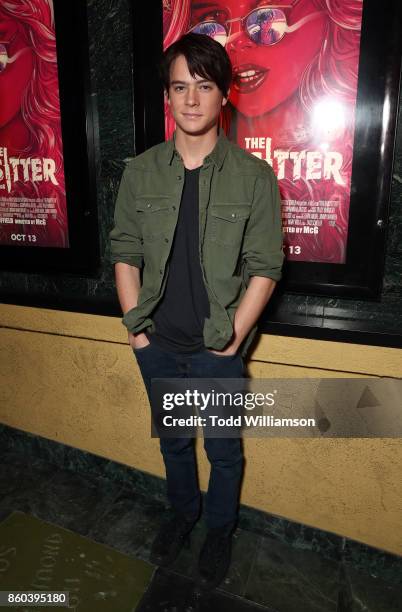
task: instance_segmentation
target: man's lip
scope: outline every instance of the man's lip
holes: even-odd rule
[[[250,64],[242,64],[242,65],[234,67],[233,74],[233,85],[236,90],[242,93],[248,93],[255,90],[262,85],[269,71],[269,70],[258,65]]]
[[[193,118],[197,118],[202,116],[201,114],[191,113],[183,113],[183,116]]]

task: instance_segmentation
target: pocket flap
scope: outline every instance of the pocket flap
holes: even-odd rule
[[[246,204],[215,204],[211,206],[211,214],[212,216],[232,222],[236,222],[239,220],[246,219],[249,217],[251,210],[251,206]]]
[[[162,210],[167,210],[169,207],[169,203],[168,199],[146,199],[142,200],[137,200],[135,204],[137,212],[156,212]]]

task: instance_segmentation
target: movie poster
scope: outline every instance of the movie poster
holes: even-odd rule
[[[0,245],[9,245],[65,248],[69,246],[61,127],[56,45],[53,0],[0,0]]]
[[[289,260],[345,264],[348,229],[354,130],[362,8],[362,0],[278,0],[274,2],[247,0],[163,0],[164,48],[188,31],[207,34],[225,46],[233,66],[233,78],[229,100],[222,116],[222,125],[230,139],[272,166],[279,181],[282,203],[282,214],[286,256]],[[166,105],[166,137],[170,138],[174,129],[174,123]]]

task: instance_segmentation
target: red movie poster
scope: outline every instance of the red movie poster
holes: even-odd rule
[[[356,98],[362,9],[362,0],[280,0],[276,2],[247,0],[163,0],[164,48],[189,31],[209,35],[225,46],[233,66],[233,79],[228,103],[224,108],[222,124],[230,139],[272,166],[278,178],[282,201],[282,213],[286,252],[288,260],[334,263],[344,263],[346,259]],[[166,138],[170,137],[175,126],[166,104]]]
[[[60,114],[60,109],[53,0],[0,0],[0,245],[9,245],[48,247],[69,247]]]

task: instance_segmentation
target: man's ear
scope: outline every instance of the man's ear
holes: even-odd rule
[[[224,98],[223,96],[222,102],[222,106],[225,106],[227,104],[230,93],[230,87],[227,92],[227,94]]]
[[[169,94],[168,90],[164,89],[164,98],[168,105],[170,106],[170,101]]]

